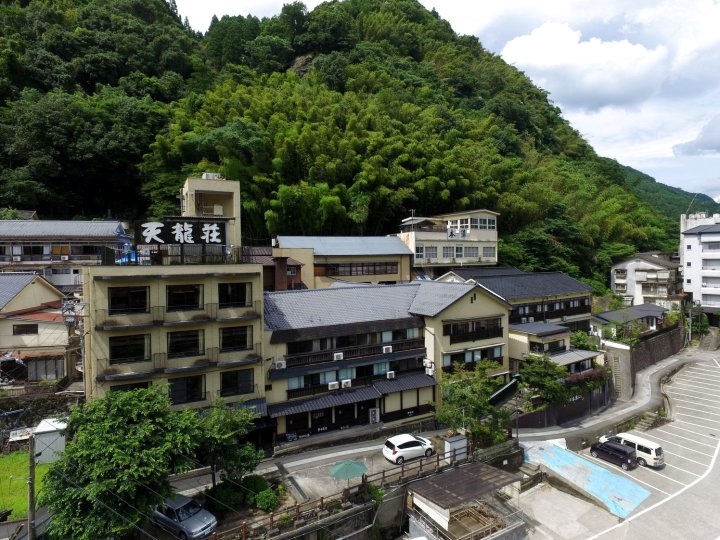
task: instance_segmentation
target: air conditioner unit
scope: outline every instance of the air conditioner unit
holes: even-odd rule
[[[434,377],[435,371],[433,368],[426,368],[425,371],[426,375],[433,377]]]
[[[527,318],[526,317],[522,317],[524,318],[521,318],[521,323],[523,323],[523,324],[528,322]]]
[[[286,367],[286,361],[284,360],[276,360],[274,363],[275,370],[276,369],[285,369]]]
[[[335,390],[339,389],[339,382],[335,381],[333,382],[329,382],[328,385],[328,390]]]
[[[21,256],[13,256],[12,259],[13,262],[21,262],[22,258]]]
[[[528,321],[529,323],[533,323],[534,321],[534,317],[528,317]]]
[[[346,379],[341,381],[341,387],[344,388],[350,388],[352,384],[352,383],[351,379]]]
[[[337,352],[333,354],[333,360],[336,361],[343,360],[344,356],[344,353],[342,352]]]
[[[371,424],[378,423],[380,420],[380,409],[378,408],[370,408],[369,411],[369,423]]]
[[[392,353],[393,351],[393,350],[392,346],[383,346],[383,353]]]
[[[69,261],[69,255],[61,255],[60,258],[61,261]]]
[[[387,379],[395,379],[395,371],[388,371],[386,374]]]
[[[428,358],[424,358],[423,361],[423,367],[427,368],[432,367],[433,367],[433,362],[432,360]]]

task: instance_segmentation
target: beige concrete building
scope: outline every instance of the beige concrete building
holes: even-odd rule
[[[350,282],[368,284],[392,284],[409,282],[411,278],[412,252],[395,236],[363,237],[324,237],[302,236],[278,236],[273,247],[273,258],[288,257],[300,262],[302,275],[301,280],[307,288],[327,288],[338,282]]]
[[[86,274],[84,287],[87,310],[85,320],[85,393],[88,400],[111,391],[167,383],[171,402],[179,407],[206,407],[221,397],[230,403],[247,399],[261,405],[264,394],[264,375],[262,365],[262,281],[260,265],[235,264],[180,265],[102,266],[90,268]]]
[[[180,193],[181,211],[181,216],[207,219],[211,218],[226,223],[226,231],[227,245],[240,246],[242,237],[241,224],[241,205],[240,182],[225,179],[218,173],[206,173],[202,174],[201,178],[187,178]]]
[[[413,267],[419,275],[424,274],[433,279],[443,274],[453,267],[468,267],[496,265],[498,261],[497,254],[497,219],[498,213],[481,209],[439,215],[428,217],[413,217],[403,220],[400,226],[401,232],[397,235],[413,253]]]

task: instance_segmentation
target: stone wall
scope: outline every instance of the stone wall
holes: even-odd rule
[[[680,351],[683,345],[683,338],[682,331],[678,326],[664,333],[641,340],[639,344],[632,349],[631,358],[631,373],[634,388],[634,379],[637,372],[650,366]]]

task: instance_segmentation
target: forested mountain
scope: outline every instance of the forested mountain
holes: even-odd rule
[[[100,217],[108,214],[125,219],[178,213],[176,194],[187,175],[214,170],[242,183],[244,241],[266,245],[275,234],[386,234],[395,232],[402,217],[484,207],[500,213],[501,260],[529,270],[558,270],[603,282],[611,262],[640,250],[676,248],[678,211],[694,196],[657,183],[638,172],[598,156],[527,77],[488,51],[473,37],[456,35],[446,21],[413,0],[351,0],[324,3],[310,12],[300,2],[285,5],[277,16],[261,19],[251,16],[214,19],[206,35],[198,35],[182,22],[172,1],[154,0],[4,0],[0,14],[0,206],[37,209],[44,218]],[[719,206],[705,198],[694,201],[693,210],[717,211]]]

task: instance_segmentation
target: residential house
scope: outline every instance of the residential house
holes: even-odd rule
[[[65,357],[68,340],[68,332],[60,308],[64,294],[43,278],[33,273],[6,272],[0,274],[0,356],[0,366],[3,376],[11,379],[33,381],[61,379],[66,373]]]
[[[274,243],[272,254],[273,258],[289,257],[301,263],[301,281],[307,288],[326,288],[338,281],[346,281],[370,284],[392,284],[408,282],[411,278],[412,252],[395,236],[375,237],[332,237],[310,236],[278,236]]]
[[[111,262],[129,246],[130,239],[127,235],[124,226],[117,221],[0,220],[0,271],[31,271],[43,276],[46,280],[66,294],[81,293],[83,267]]]
[[[704,214],[681,215],[681,240],[680,258],[684,282],[683,286],[685,292],[691,294],[691,300],[702,306],[707,314],[712,315],[717,312],[720,307],[720,213],[709,217]]]
[[[565,326],[550,323],[535,322],[531,323],[509,324],[509,351],[511,372],[518,373],[525,358],[529,355],[547,355],[554,363],[567,367],[569,373],[579,373],[592,368],[594,362],[600,364],[604,363],[602,352],[571,348],[570,341],[572,332]]]
[[[511,306],[509,322],[513,324],[539,322],[556,323],[566,327],[573,331],[590,331],[591,297],[593,288],[561,272],[524,272],[514,268],[501,267],[496,269],[454,269],[437,279],[442,281],[475,283],[504,302]]]
[[[347,284],[331,288],[265,293],[265,355],[272,363],[267,375],[267,399],[269,416],[277,421],[277,435],[291,437],[375,422],[390,422],[433,413],[432,402],[442,400],[435,388],[444,370],[452,370],[454,362],[461,362],[470,370],[478,359],[491,359],[498,363],[497,375],[508,375],[506,305],[473,285],[432,282],[414,282],[397,285],[361,285]]]
[[[403,219],[398,236],[414,255],[413,267],[417,277],[433,279],[443,274],[455,266],[478,267],[497,264],[497,213],[489,210],[470,210],[427,217],[412,217]]]
[[[641,305],[632,306],[618,310],[607,311],[593,315],[591,333],[602,338],[621,336],[629,336],[636,329],[640,335],[651,333],[664,328],[664,314],[669,310],[652,303],[646,303]]]
[[[641,253],[630,259],[618,263],[612,266],[610,280],[611,288],[614,293],[623,297],[627,306],[654,303],[670,309],[675,305],[680,305],[682,298],[682,276],[678,270],[679,264],[670,253],[651,252],[647,253]]]

